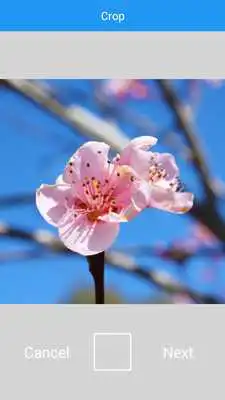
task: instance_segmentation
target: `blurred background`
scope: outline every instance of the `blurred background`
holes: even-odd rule
[[[65,249],[58,239],[56,230],[42,219],[35,207],[35,190],[43,183],[53,183],[69,158],[81,144],[88,140],[102,140],[109,143],[117,153],[131,138],[143,135],[157,136],[159,141],[155,150],[174,153],[180,168],[182,181],[187,189],[195,193],[195,203],[191,212],[182,216],[151,209],[145,211],[128,224],[121,224],[121,230],[117,240],[106,256],[106,303],[225,303],[225,297],[225,117],[225,86],[223,80],[107,80],[0,80],[0,87],[0,299],[0,303],[94,303],[93,285],[86,259]]]

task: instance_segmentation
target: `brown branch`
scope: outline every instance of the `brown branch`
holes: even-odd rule
[[[166,103],[172,112],[174,116],[177,127],[180,129],[187,144],[191,150],[193,158],[193,163],[204,187],[208,200],[210,199],[210,202],[214,202],[215,196],[211,179],[208,167],[204,157],[202,153],[201,147],[190,123],[189,119],[186,114],[183,106],[176,93],[168,80],[157,79],[157,82]]]
[[[191,257],[206,258],[210,259],[214,257],[221,256],[221,254],[225,254],[225,247],[208,248],[204,248],[204,246],[197,251],[193,252],[191,249],[185,248],[185,240],[184,245],[174,244],[173,243],[167,246],[160,248],[156,246],[145,245],[121,247],[116,250],[122,254],[129,254],[134,256],[143,255],[150,257],[157,257],[161,259],[169,260],[181,265],[185,264]],[[25,240],[32,241],[37,244],[43,245],[44,241],[45,246],[49,246],[52,251],[66,252],[66,248],[61,241],[47,231],[37,230],[33,232],[27,232],[22,229],[13,227],[12,226],[5,228],[7,225],[0,223],[0,236],[5,234],[7,231],[7,236],[13,238],[17,238]],[[206,210],[204,208],[204,204],[200,207],[194,206],[191,212],[194,218],[198,219],[201,223],[205,224]],[[224,237],[223,224],[220,225],[221,221],[220,217],[214,215],[214,218],[210,219],[211,224],[210,229],[211,233],[216,229],[216,233],[220,228],[221,241]],[[22,196],[18,198],[11,196],[9,206],[17,205],[18,201],[26,204],[26,198],[24,195],[24,201]],[[6,205],[4,198],[0,199],[0,206],[2,204]],[[32,195],[27,195],[27,200],[33,199]]]
[[[217,209],[206,201],[206,202],[202,203],[198,203],[196,202],[190,212],[189,211],[190,215],[206,226],[222,243],[225,243],[225,222]]]
[[[221,242],[225,243],[225,222],[217,207],[217,196],[214,191],[209,171],[199,143],[196,135],[192,127],[181,103],[176,93],[168,80],[159,79],[157,82],[166,103],[174,116],[175,121],[189,148],[193,157],[193,164],[203,186],[205,197],[204,201],[200,202],[196,199],[193,207],[189,214],[196,219],[205,225]]]
[[[154,287],[171,295],[174,294],[185,295],[192,299],[194,302],[201,303],[219,303],[217,304],[223,303],[223,300],[212,296],[203,295],[182,285],[177,281],[168,276],[163,275],[160,271],[158,272],[154,271],[154,269],[145,268],[137,264],[133,258],[122,252],[110,251],[105,253],[105,264],[112,268],[122,272],[132,274],[144,280],[148,283],[154,285]],[[71,256],[80,256],[77,254],[72,252],[66,248],[61,241],[48,231],[41,231],[31,232],[5,225],[1,223],[0,226],[0,237],[10,237],[30,241],[37,245],[41,245],[42,249],[49,250],[53,254],[67,254]],[[96,263],[96,269],[97,267],[97,261]]]
[[[105,256],[104,252],[101,252],[101,253],[87,257],[87,259],[89,266],[90,273],[92,274],[94,282],[95,288],[95,298],[96,304],[104,304],[104,274]]]

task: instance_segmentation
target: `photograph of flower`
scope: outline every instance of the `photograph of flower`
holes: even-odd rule
[[[189,79],[171,80],[108,79],[104,80],[15,80],[1,80],[0,95],[1,145],[0,244],[0,303],[39,304],[55,303],[88,304],[147,304],[151,303],[220,304],[225,303],[225,218],[223,205],[225,193],[225,166],[223,162],[225,119],[225,87],[223,81],[218,79],[198,80]]]

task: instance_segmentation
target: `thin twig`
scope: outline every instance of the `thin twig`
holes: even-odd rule
[[[218,298],[210,295],[204,295],[188,288],[173,279],[169,276],[166,276],[152,269],[141,266],[135,262],[134,258],[127,255],[127,254],[120,251],[110,251],[105,253],[105,264],[112,268],[122,272],[135,275],[158,289],[170,294],[186,295],[194,301],[198,303],[219,303],[217,304],[223,303],[223,299]],[[80,256],[77,254],[72,252],[65,247],[61,241],[48,231],[37,231],[31,232],[5,225],[1,223],[0,226],[0,236],[21,239],[26,241],[30,241],[35,244],[41,246],[42,249],[49,250],[50,254],[67,254],[71,256]]]

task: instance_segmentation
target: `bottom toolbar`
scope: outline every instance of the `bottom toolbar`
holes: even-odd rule
[[[98,400],[120,398],[136,399],[140,396],[144,399],[152,398],[157,399],[170,398],[182,400],[196,398],[210,399],[223,389],[223,364],[225,353],[225,308],[221,306],[168,306],[155,305],[103,306],[25,305],[0,305],[1,326],[0,335],[0,366],[2,374],[0,389],[0,396],[10,400],[22,395],[24,400],[34,400],[42,398],[71,399],[78,397],[85,400],[89,398]]]

